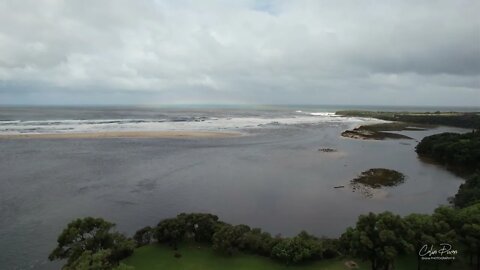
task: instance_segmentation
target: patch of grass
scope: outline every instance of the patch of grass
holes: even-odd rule
[[[238,252],[232,256],[224,256],[212,250],[209,246],[193,243],[180,245],[178,251],[174,251],[166,245],[154,244],[146,246],[136,249],[133,255],[122,262],[127,265],[135,267],[135,270],[166,270],[226,270],[287,270],[317,270],[321,269],[326,270],[346,270],[345,262],[352,259],[328,259],[300,265],[291,265],[289,266],[262,256],[252,255]],[[359,265],[359,269],[368,269],[370,268],[368,263],[354,260]],[[182,254],[181,258],[175,258],[175,252]]]
[[[209,246],[195,243],[185,243],[180,245],[176,252],[166,245],[153,244],[136,249],[133,255],[122,262],[127,265],[134,266],[136,270],[221,270],[229,269],[227,270],[349,270],[345,262],[353,260],[349,258],[330,259],[299,265],[292,265],[288,266],[265,257],[241,253],[237,253],[230,257],[221,255],[214,251]],[[443,261],[437,262],[422,262],[422,270],[444,270],[448,269],[467,270],[469,268],[464,258],[458,258],[452,266]],[[415,255],[400,256],[395,262],[395,269],[400,270],[406,270],[417,269],[417,263]],[[371,269],[369,262],[363,262],[359,260],[353,259],[358,265],[358,269]],[[174,257],[175,253],[182,254],[180,258]]]

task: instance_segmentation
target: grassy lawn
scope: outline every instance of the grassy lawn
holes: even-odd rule
[[[306,270],[320,269],[331,270],[341,270],[348,269],[344,264],[344,260],[325,260],[298,266],[287,266],[267,258],[259,256],[240,253],[230,257],[220,255],[207,246],[195,244],[180,245],[178,252],[182,254],[182,258],[175,258],[173,250],[167,246],[154,244],[136,249],[134,254],[130,257],[123,261],[126,265],[134,266],[136,270],[153,270],[157,269],[168,270],[223,270],[227,269],[232,270],[254,270],[258,269],[267,270],[279,270],[286,269],[293,270],[297,269]],[[360,269],[369,269],[368,264],[360,263]]]
[[[230,257],[221,255],[215,252],[208,246],[196,244],[184,244],[180,246],[178,252],[183,256],[180,258],[174,258],[174,250],[164,245],[153,244],[136,249],[134,254],[122,262],[128,265],[134,266],[136,270],[153,270],[157,269],[166,270],[252,270],[260,269],[265,270],[280,270],[284,269],[293,270],[345,270],[349,269],[343,264],[349,259],[332,259],[319,261],[302,265],[288,266],[264,257],[240,253]],[[398,259],[395,268],[397,270],[406,270],[417,269],[416,259],[412,256]],[[470,269],[461,262],[457,262],[453,265],[447,265],[441,261],[440,267],[436,268],[434,264],[427,265],[423,265],[421,269]],[[355,260],[358,264],[360,269],[370,269],[370,263]]]

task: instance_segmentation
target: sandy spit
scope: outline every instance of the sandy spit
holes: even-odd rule
[[[219,138],[236,137],[245,135],[239,132],[226,132],[204,131],[112,131],[108,132],[101,132],[79,133],[68,133],[46,134],[22,134],[0,135],[0,139],[86,139],[109,138]]]

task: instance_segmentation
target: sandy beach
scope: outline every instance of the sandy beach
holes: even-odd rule
[[[243,134],[239,132],[225,132],[203,131],[111,131],[107,132],[100,132],[78,133],[66,133],[44,134],[22,134],[0,135],[0,139],[87,139],[110,138],[221,138],[242,136]]]

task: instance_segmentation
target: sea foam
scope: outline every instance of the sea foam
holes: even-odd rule
[[[69,133],[135,131],[188,131],[186,130],[198,131],[202,130],[209,131],[217,131],[240,130],[255,128],[271,128],[284,125],[307,124],[316,124],[330,122],[336,122],[340,123],[345,122],[353,123],[365,121],[365,119],[359,118],[337,116],[333,113],[329,112],[304,112],[300,115],[298,113],[291,113],[276,115],[263,114],[260,112],[254,116],[250,115],[240,115],[218,116],[214,115],[204,116],[173,115],[155,119],[86,119],[78,120],[72,119],[68,120],[42,120],[20,121],[16,120],[0,122],[0,135],[25,134],[46,134]]]

